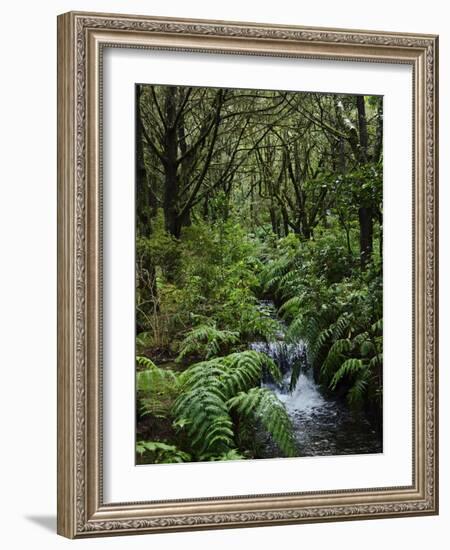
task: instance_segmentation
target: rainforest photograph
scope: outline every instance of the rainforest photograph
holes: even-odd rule
[[[383,98],[379,96],[290,91],[135,84],[135,233],[136,383],[135,457],[137,465],[369,454],[383,453]]]

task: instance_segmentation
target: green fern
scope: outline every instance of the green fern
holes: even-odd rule
[[[333,321],[329,322],[335,313],[333,308],[326,307],[314,314],[307,316],[300,314],[292,320],[288,332],[289,341],[296,341],[300,338],[306,342],[308,347],[308,358],[316,372],[320,372],[320,380],[334,392],[339,384],[345,381],[348,402],[353,405],[361,403],[365,395],[378,399],[378,394],[373,394],[373,389],[379,385],[379,381],[375,382],[382,365],[382,319],[374,323],[365,318],[366,313],[360,313],[356,304],[352,312],[345,310]],[[297,371],[294,367],[291,379],[291,389],[295,384]],[[353,293],[359,300],[359,293]],[[290,303],[295,304],[296,300],[291,299]]]
[[[252,417],[260,421],[268,433],[270,433],[273,439],[285,456],[295,456],[297,452],[295,441],[293,437],[293,426],[284,406],[273,392],[265,388],[253,388],[248,391],[239,393],[228,401],[228,405],[230,409],[234,409],[244,418]]]
[[[176,446],[157,441],[138,441],[136,444],[136,453],[141,456],[147,455],[147,458],[153,463],[172,463],[189,462],[191,459],[191,455],[177,448]]]
[[[218,384],[212,384],[201,387],[196,387],[179,396],[174,406],[174,413],[177,418],[185,420],[186,431],[190,439],[190,446],[201,454],[207,452],[221,454],[235,447],[234,440],[233,423],[223,397],[218,388]]]
[[[228,356],[224,359],[224,363],[227,373],[223,383],[227,395],[230,396],[247,389],[257,384],[262,377],[265,368],[276,382],[281,382],[282,376],[278,366],[269,356],[264,353],[255,351],[244,351],[246,352],[235,353]]]
[[[301,296],[293,296],[287,300],[282,304],[278,310],[278,313],[284,318],[288,317],[293,318],[298,316],[302,305],[303,297]]]
[[[340,381],[346,376],[350,376],[361,371],[366,368],[366,366],[361,359],[354,358],[350,358],[343,362],[339,368],[334,375],[330,383],[330,389],[334,390],[337,386]]]
[[[346,354],[350,352],[352,348],[352,343],[350,339],[339,339],[334,342],[330,348],[321,368],[321,375],[327,378],[339,368],[345,358]]]
[[[189,437],[191,446],[195,449],[199,456],[220,456],[227,453],[236,447],[235,440],[235,428],[230,412],[229,400],[237,394],[250,390],[259,384],[265,368],[271,373],[275,380],[281,380],[281,373],[274,361],[265,354],[260,352],[250,350],[244,352],[236,353],[195,364],[190,367],[180,375],[179,380],[182,390],[173,407],[173,413],[175,417],[175,423],[183,428]],[[283,443],[282,437],[279,442]]]
[[[284,256],[276,260],[273,260],[268,266],[265,271],[262,275],[264,291],[269,292],[275,292],[279,290],[280,286],[280,282],[283,277],[288,273],[292,271],[293,265],[293,259],[288,256]]]
[[[136,356],[136,362],[137,364],[146,368],[153,368],[157,369],[158,368],[154,362],[150,359],[144,356]]]
[[[174,399],[178,393],[179,388],[177,375],[172,370],[157,367],[150,359],[142,356],[138,356],[135,361],[146,369],[136,372],[136,388],[140,397],[140,406],[142,415],[152,415],[159,418],[163,418],[168,416]]]
[[[349,390],[347,396],[348,401],[351,405],[355,405],[360,404],[366,392],[368,387],[369,369],[363,369],[353,382],[352,386]]]
[[[180,362],[185,358],[192,355],[202,356],[206,359],[219,355],[221,351],[235,344],[239,341],[239,333],[235,331],[219,330],[215,326],[203,324],[190,331],[181,343],[180,348],[180,352],[176,360]]]
[[[136,335],[136,343],[137,351],[140,353],[144,352],[146,348],[150,347],[153,341],[153,338],[150,332],[142,332]]]
[[[282,375],[277,365],[269,356],[264,353],[252,350],[234,353],[224,357],[221,357],[195,364],[181,374],[180,381],[184,389],[194,389],[200,387],[214,387],[226,397],[230,397],[234,394],[240,391],[244,391],[257,384],[262,377],[265,368],[267,369],[275,381],[281,381]]]
[[[177,386],[177,376],[172,370],[157,367],[151,360],[145,357],[139,356],[136,358],[136,362],[140,365],[146,367],[145,369],[137,372],[136,375],[136,382],[137,390],[149,394],[161,391],[167,386]]]
[[[224,461],[239,460],[247,458],[236,449],[232,449],[228,451],[219,455],[216,455],[208,453],[203,454],[199,458],[200,460],[217,461]]]

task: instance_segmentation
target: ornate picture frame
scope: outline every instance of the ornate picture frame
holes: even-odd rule
[[[438,279],[437,275],[438,231],[438,37],[431,35],[345,30],[246,23],[71,12],[58,16],[58,533],[69,538],[174,531],[427,515],[438,514]],[[103,183],[102,130],[102,56],[105,47],[224,54],[400,64],[412,67],[413,174],[412,193],[413,302],[412,375],[413,414],[412,423],[412,481],[411,485],[353,489],[329,490],[168,500],[154,500],[150,490],[147,501],[105,503],[103,497],[103,340],[102,187]]]

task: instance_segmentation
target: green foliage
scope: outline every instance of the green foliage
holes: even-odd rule
[[[260,284],[258,275],[263,268],[260,257],[262,245],[246,233],[243,227],[232,217],[225,221],[219,220],[213,223],[199,222],[183,230],[181,242],[166,233],[158,217],[150,237],[139,237],[137,244],[138,285],[136,298],[140,335],[137,341],[138,351],[149,351],[156,349],[180,349],[180,361],[196,355],[206,358],[230,351],[234,344],[260,339],[270,340],[278,331],[278,324],[262,312],[254,292]],[[184,342],[178,342],[172,337],[181,333],[187,333]],[[154,269],[152,278],[144,266],[150,264]]]
[[[273,360],[263,353],[255,351],[246,351],[215,358],[192,365],[183,372],[178,374],[164,368],[159,368],[147,357],[137,357],[137,364],[145,369],[137,372],[137,387],[140,400],[142,413],[157,418],[170,418],[180,444],[173,448],[164,443],[157,447],[155,442],[148,443],[140,442],[136,451],[149,461],[183,461],[188,460],[182,453],[186,452],[189,456],[189,460],[235,460],[246,456],[236,447],[239,436],[239,425],[230,410],[238,404],[232,400],[235,396],[257,389],[266,369],[275,380],[281,380],[281,373]],[[290,456],[291,451],[292,429],[283,406],[271,391],[265,390],[260,394],[248,393],[253,399],[252,414],[272,436],[283,452]]]
[[[269,389],[259,393],[255,391],[266,368],[276,380],[281,380],[281,374],[275,363],[264,353],[253,351],[245,351],[195,364],[180,375],[182,391],[174,406],[175,421],[185,427],[191,445],[202,458],[224,455],[236,447],[236,435],[233,429],[233,419],[230,413],[230,408],[235,408],[239,403],[232,398],[250,391],[249,395],[252,400],[251,407],[247,412],[252,412],[279,445],[282,451],[290,456],[292,439],[292,429],[284,407]],[[244,412],[238,407],[238,413]]]
[[[200,455],[205,456],[207,452],[215,455],[223,453],[234,447],[234,440],[233,423],[225,403],[224,398],[219,389],[218,384],[211,383],[204,386],[188,390],[181,395],[175,403],[174,412],[177,419],[183,419],[190,439],[190,444]]]
[[[157,418],[165,418],[169,416],[173,401],[179,390],[178,379],[175,373],[167,369],[157,367],[148,357],[138,356],[135,362],[140,366],[145,368],[142,370],[138,370],[136,374],[136,387],[138,394],[142,415],[151,415]]]
[[[381,274],[378,263],[375,259],[366,272],[361,273],[358,261],[349,256],[340,235],[330,230],[325,234],[319,234],[314,241],[280,241],[280,255],[267,265],[263,278],[266,291],[275,295],[280,303],[279,312],[289,323],[287,335],[291,342],[303,341],[307,344],[309,361],[318,379],[331,391],[344,392],[350,404],[360,406],[367,400],[381,407],[382,359],[382,307]],[[295,386],[300,370],[293,368],[290,388]]]
[[[383,102],[381,97],[329,94],[141,85],[137,87],[136,166],[136,332],[139,453],[143,461],[228,460],[258,456],[255,433],[264,427],[286,456],[294,452],[291,430],[285,410],[272,393],[260,387],[266,371],[277,381],[281,373],[266,355],[247,350],[254,341],[274,342],[286,324],[288,342],[307,344],[307,356],[317,379],[328,392],[346,397],[353,406],[381,405],[382,371],[382,161]],[[274,301],[282,323],[260,303],[266,298]],[[294,388],[301,372],[299,363],[292,370],[290,389]],[[370,234],[364,234],[363,214]]]
[[[183,282],[180,298],[182,310],[193,313],[198,318],[220,327],[224,331],[239,332],[241,341],[249,341],[261,337],[267,339],[274,335],[278,325],[271,319],[264,316],[258,308],[258,302],[253,291],[259,284],[257,273],[263,269],[258,255],[261,245],[247,234],[239,223],[231,217],[225,221],[218,221],[211,225],[199,223],[184,230],[182,251],[183,259]]]
[[[240,452],[236,449],[232,449],[228,451],[219,455],[210,455],[212,454],[207,455],[207,459],[210,461],[228,461],[245,459],[246,457],[245,455]]]
[[[360,405],[367,394],[372,401],[379,401],[381,396],[379,391],[382,373],[382,325],[381,319],[367,327],[367,323],[354,325],[350,328],[347,322],[341,324],[345,329],[348,337],[344,339],[334,339],[329,349],[322,367],[321,372],[327,380],[330,389],[335,390],[341,384],[345,384],[347,388],[347,397],[350,404],[355,405]],[[335,338],[341,334],[335,331]]]
[[[240,392],[228,401],[228,406],[233,409],[234,407],[240,415],[245,418],[250,416],[255,418],[262,423],[268,433],[270,433],[273,439],[285,456],[295,456],[297,452],[291,421],[284,406],[279,400],[275,394],[266,388],[253,388],[246,392]]]
[[[217,329],[214,325],[209,325],[203,324],[188,332],[188,333],[180,345],[180,351],[176,361],[181,361],[185,358],[191,356],[199,356],[208,359],[218,355],[222,352],[227,350],[231,346],[239,342],[239,333],[234,331],[222,330]]]
[[[147,349],[151,346],[153,341],[151,333],[147,331],[139,332],[136,336],[136,349],[137,353],[141,355]]]
[[[165,376],[165,371],[160,371],[153,361],[147,357],[143,356],[137,356],[136,359],[136,363],[141,366],[147,369],[159,372],[161,376]]]
[[[164,219],[162,211],[158,210],[156,215],[152,221],[151,230],[144,234],[138,235],[136,239],[136,255],[138,266],[146,263],[150,263],[159,268],[162,274],[172,276],[177,273],[180,260],[179,241],[166,231],[164,225]]]
[[[379,281],[375,279],[367,282],[343,280],[341,283],[333,285],[328,289],[329,302],[314,311],[306,308],[293,319],[289,329],[289,338],[294,339],[301,337],[308,345],[308,358],[323,383],[331,390],[344,389],[350,404],[357,406],[362,404],[365,398],[380,405],[380,391],[382,376],[382,337],[381,294],[378,285]]]
[[[136,453],[148,461],[156,464],[161,463],[173,463],[188,462],[191,460],[191,456],[187,453],[180,450],[176,446],[157,441],[138,441],[136,444]]]

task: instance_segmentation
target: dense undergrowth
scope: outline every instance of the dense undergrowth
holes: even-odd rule
[[[276,443],[282,456],[295,456],[297,452],[289,418],[282,404],[273,392],[261,386],[264,372],[269,372],[274,381],[280,380],[281,374],[272,359],[263,353],[249,350],[249,344],[254,341],[276,339],[280,326],[261,303],[262,298],[273,300],[287,325],[287,340],[294,342],[301,340],[307,343],[308,361],[324,390],[346,399],[350,407],[380,415],[382,402],[382,297],[380,265],[375,256],[368,270],[361,272],[357,258],[349,256],[339,233],[330,229],[307,242],[294,235],[267,242],[254,235],[248,235],[236,220],[232,218],[225,223],[195,225],[186,229],[186,235],[178,242],[156,227],[150,240],[141,239],[138,245],[139,254],[151,254],[157,259],[156,283],[159,296],[152,315],[141,321],[147,329],[137,336],[138,441],[137,445],[138,460],[142,462],[169,462],[255,458],[259,456],[265,433]],[[300,362],[292,371],[292,386],[300,373]],[[165,273],[165,266],[170,266],[170,278]]]

